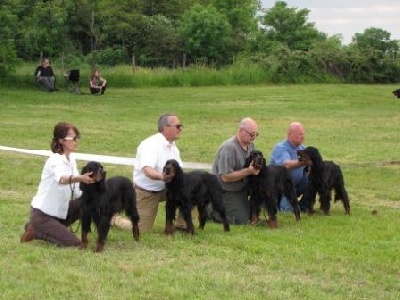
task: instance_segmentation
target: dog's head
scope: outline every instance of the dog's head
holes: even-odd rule
[[[174,159],[169,159],[171,160],[167,160],[165,165],[163,169],[163,171],[167,176],[174,177],[176,174],[178,170],[178,168],[180,168],[178,161],[177,161]]]
[[[246,159],[244,168],[245,167],[249,167],[247,166],[253,165],[254,168],[259,169],[263,169],[263,168],[266,164],[266,160],[263,155],[261,151],[257,150],[252,150],[247,158]]]
[[[318,149],[314,147],[310,146],[302,150],[297,150],[298,159],[306,165],[309,166],[318,164],[322,162],[323,160]]]
[[[99,182],[105,180],[106,176],[106,172],[103,167],[100,163],[95,161],[90,161],[92,162],[88,162],[82,169],[81,174],[84,174],[92,172],[93,173],[89,176],[96,182]]]
[[[97,186],[97,184],[100,184],[103,189],[105,185],[106,173],[106,172],[103,167],[100,163],[95,161],[90,161],[92,162],[88,162],[82,169],[80,174],[84,174],[92,172],[93,173],[89,176],[94,179],[95,183],[95,184],[88,185],[84,183],[82,181],[80,184],[80,189],[83,191],[87,190],[87,186]]]
[[[177,160],[173,159],[169,159],[171,160],[167,160],[165,165],[163,169],[164,174],[166,175],[168,180],[166,181],[167,183],[178,180],[179,181],[182,176],[183,172],[182,168],[179,164]]]

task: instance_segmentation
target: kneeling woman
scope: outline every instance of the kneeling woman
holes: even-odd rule
[[[103,95],[107,87],[107,82],[105,78],[101,77],[100,72],[96,69],[92,71],[92,72],[89,79],[89,84],[90,90],[92,95],[100,93],[100,95]]]
[[[88,184],[94,183],[94,180],[90,177],[91,173],[80,175],[77,169],[76,162],[71,153],[77,149],[77,145],[79,141],[79,131],[74,125],[67,123],[61,122],[54,126],[51,148],[52,153],[46,162],[42,172],[38,190],[31,203],[31,209],[30,220],[25,226],[25,231],[20,240],[22,242],[27,242],[37,239],[48,241],[64,247],[80,245],[80,241],[77,236],[67,228],[80,217],[80,212],[82,205],[82,200],[79,198],[81,194],[78,183],[81,182]]]

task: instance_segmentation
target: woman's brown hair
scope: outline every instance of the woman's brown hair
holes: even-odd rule
[[[63,139],[68,135],[68,131],[71,129],[75,131],[76,136],[80,136],[80,133],[77,127],[69,123],[65,122],[59,122],[59,123],[55,125],[53,132],[53,138],[51,144],[51,151],[54,153],[63,154],[64,152],[63,145],[59,141]]]

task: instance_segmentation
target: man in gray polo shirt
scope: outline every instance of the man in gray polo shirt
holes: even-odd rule
[[[230,224],[247,224],[250,219],[250,209],[248,197],[248,175],[258,175],[260,169],[255,169],[252,165],[246,168],[243,168],[246,158],[254,148],[254,140],[259,136],[257,123],[252,118],[245,118],[240,121],[236,135],[223,142],[217,152],[213,166],[212,172],[217,175],[223,190],[223,198],[228,220]]]

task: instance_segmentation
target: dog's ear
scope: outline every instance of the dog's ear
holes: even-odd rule
[[[249,156],[245,158],[245,163],[243,167],[244,168],[245,168],[249,167],[252,162],[257,155],[257,151],[256,150],[252,150],[249,154]]]
[[[88,185],[82,182],[80,182],[79,185],[79,189],[83,192],[87,190],[87,187]]]
[[[245,163],[243,167],[244,168],[245,168],[249,167],[252,160],[252,155],[250,154],[249,156],[245,158]]]
[[[174,165],[174,171],[173,169],[174,177],[176,177],[178,182],[179,181],[183,178],[183,176],[184,172],[182,167],[181,167],[177,161],[175,161],[176,163],[176,165]]]
[[[171,160],[167,160],[163,168],[163,173],[167,173],[167,170],[171,163]]]
[[[88,169],[87,165],[85,166],[81,169],[81,174],[83,174],[87,173],[87,167]]]
[[[317,148],[312,146],[310,146],[306,148],[309,152],[310,151],[313,157],[317,158],[322,160],[322,156]]]

